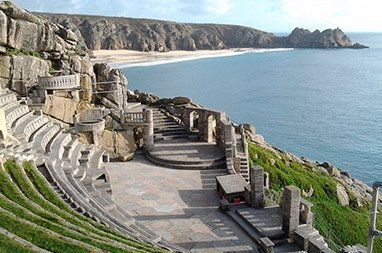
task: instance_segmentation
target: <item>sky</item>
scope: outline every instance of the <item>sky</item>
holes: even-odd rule
[[[218,23],[244,25],[270,32],[289,32],[296,27],[306,28],[311,30],[341,27],[344,32],[382,32],[382,20],[381,16],[382,0],[69,0],[65,1],[47,0],[13,0],[16,4],[30,11],[69,13],[146,18],[197,23]]]

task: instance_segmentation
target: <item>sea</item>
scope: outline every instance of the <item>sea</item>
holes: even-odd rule
[[[233,54],[219,57],[188,59],[124,66],[123,70],[129,81],[129,90],[137,89],[166,97],[185,96],[206,107],[225,111],[230,119],[237,123],[249,123],[254,125],[258,134],[263,135],[268,143],[298,155],[322,162],[326,161],[350,173],[353,177],[370,184],[376,181],[382,181],[382,33],[355,33],[349,35],[353,42],[369,45],[369,49],[356,50],[352,49],[310,49],[276,50]]]

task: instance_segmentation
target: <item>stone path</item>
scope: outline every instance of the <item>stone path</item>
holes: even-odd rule
[[[136,219],[169,241],[193,252],[257,252],[257,247],[241,229],[227,216],[218,211],[218,196],[216,190],[215,176],[224,175],[224,170],[220,169],[202,170],[178,170],[165,168],[154,165],[149,162],[140,155],[128,163],[110,163],[106,165],[109,175],[116,203],[124,209],[134,214]]]

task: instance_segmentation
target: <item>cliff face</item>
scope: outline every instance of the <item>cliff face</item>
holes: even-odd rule
[[[215,49],[252,47],[257,48],[293,47],[298,48],[353,48],[354,46],[348,37],[339,29],[327,29],[321,33],[317,30],[312,33],[307,30],[296,28],[288,37],[278,37],[270,33],[247,27],[231,25],[205,24],[189,24],[155,20],[114,17],[58,14],[38,13],[38,15],[72,30],[81,38],[82,43],[86,45],[90,49],[96,50],[103,49],[126,49],[142,51],[196,50],[201,49],[206,49],[215,50]]]

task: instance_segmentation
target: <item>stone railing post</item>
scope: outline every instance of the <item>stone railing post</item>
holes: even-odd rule
[[[295,186],[291,185],[285,187],[283,193],[281,206],[282,210],[282,229],[287,237],[291,237],[296,229],[299,225],[300,211],[300,200],[301,192],[300,188]]]
[[[263,208],[264,206],[264,169],[260,166],[256,166],[250,169],[250,175],[251,195],[251,206],[255,208]]]
[[[144,113],[146,117],[146,121],[147,125],[145,126],[143,140],[144,138],[144,146],[147,150],[153,147],[154,145],[154,128],[153,111],[150,109],[146,110],[144,110]]]

